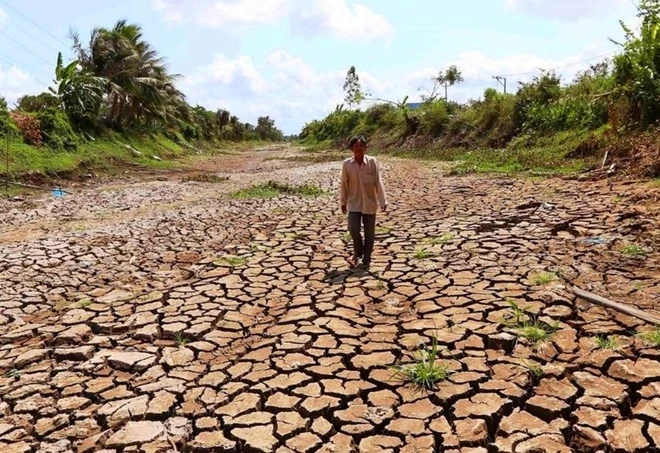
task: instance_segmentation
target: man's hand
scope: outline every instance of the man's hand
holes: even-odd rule
[[[341,205],[341,210],[343,214],[347,214],[347,206],[345,205]]]

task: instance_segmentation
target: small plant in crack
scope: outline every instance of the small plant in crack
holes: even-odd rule
[[[646,332],[639,334],[639,337],[645,342],[655,347],[660,347],[660,326],[654,330]]]
[[[174,335],[174,340],[177,346],[180,347],[185,347],[189,342],[190,341],[188,337],[187,337],[182,333],[178,333]]]
[[[376,282],[376,288],[377,290],[381,290],[385,289],[385,285],[382,279],[380,274],[378,274]]]
[[[515,300],[508,300],[506,301],[509,306],[509,312],[505,316],[505,320],[514,325],[520,325],[527,317],[527,310],[519,305]]]
[[[422,260],[427,259],[433,256],[433,253],[429,250],[425,248],[421,247],[416,250],[413,256],[413,258],[417,259],[418,260]]]
[[[531,361],[524,361],[523,363],[535,380],[540,380],[544,373],[542,366],[535,362]]]
[[[431,390],[435,388],[437,383],[447,379],[449,372],[448,366],[439,362],[437,357],[439,348],[437,338],[433,335],[430,348],[426,346],[422,347],[418,353],[418,358],[414,363],[406,365],[397,365],[393,367],[394,372],[394,376],[411,383],[414,385],[423,389]]]
[[[225,256],[215,261],[214,264],[218,266],[227,265],[231,267],[238,267],[243,266],[248,263],[246,257],[229,256]]]
[[[634,258],[646,256],[646,251],[640,246],[636,244],[626,244],[620,251],[621,254],[625,256]]]
[[[347,243],[347,244],[351,242],[352,239],[350,233],[348,232],[346,232],[341,235],[342,242]]]
[[[12,378],[16,378],[20,376],[20,371],[16,369],[10,369],[5,373],[6,377]]]
[[[538,274],[531,278],[531,283],[536,286],[540,286],[548,284],[554,281],[558,278],[556,274],[549,272],[543,272]]]
[[[79,305],[81,308],[85,308],[91,305],[92,303],[93,302],[89,299],[84,299],[80,301],[79,300]]]
[[[428,244],[433,245],[444,244],[449,242],[456,238],[456,234],[451,232],[447,233],[446,233],[439,237],[431,238],[425,240],[424,242]]]
[[[600,335],[596,337],[596,343],[599,349],[607,350],[608,349],[615,351],[619,346],[618,338],[615,336],[607,337],[609,336],[600,336]]]
[[[535,316],[528,321],[523,322],[514,328],[514,332],[520,337],[526,338],[533,343],[536,344],[550,339],[558,329],[558,322],[554,325],[549,325],[549,324],[539,320]]]
[[[388,227],[380,226],[378,227],[376,227],[375,232],[377,235],[386,235],[391,233],[392,231],[392,229]]]

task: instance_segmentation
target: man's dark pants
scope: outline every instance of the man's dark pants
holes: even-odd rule
[[[369,265],[371,261],[375,238],[375,232],[376,214],[369,215],[358,212],[348,212],[348,228],[352,238],[354,247],[354,257],[361,258],[364,264]],[[361,233],[361,223],[364,227],[364,242]]]

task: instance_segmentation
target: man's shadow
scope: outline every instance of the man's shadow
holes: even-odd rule
[[[331,285],[337,285],[345,283],[349,277],[362,277],[366,275],[370,275],[371,273],[368,269],[360,268],[356,268],[341,270],[334,269],[327,271],[322,281]]]

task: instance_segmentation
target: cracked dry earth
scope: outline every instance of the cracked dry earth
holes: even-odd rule
[[[64,199],[32,199],[21,204],[1,202],[0,239],[0,451],[4,453],[125,452],[409,452],[660,452],[660,352],[635,334],[651,328],[638,320],[575,300],[567,291],[567,282],[659,315],[660,299],[657,205],[649,188],[639,184],[445,176],[438,167],[382,158],[392,211],[380,217],[375,260],[371,274],[346,269],[345,221],[336,209],[337,162],[309,165],[276,159],[293,151],[279,150],[217,157],[203,165],[231,177],[226,183],[182,183],[176,178],[88,188]],[[432,391],[420,391],[392,376],[391,365],[411,362],[419,346],[426,344],[436,335],[442,361],[452,373]],[[333,192],[321,198],[282,197],[271,200],[233,200],[226,195],[238,188],[272,179],[284,182],[313,182]],[[503,322],[511,299],[560,329],[548,341],[535,345],[515,337]],[[643,258],[625,258],[618,250],[625,243],[643,244],[650,252]],[[596,335],[617,335],[617,350],[598,349]],[[566,279],[535,285],[535,275],[550,271]],[[426,259],[414,258],[420,247],[431,253]]]

